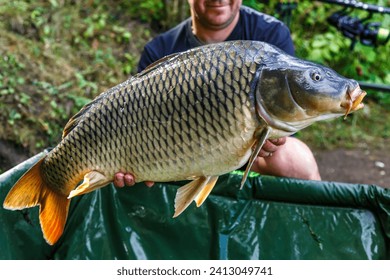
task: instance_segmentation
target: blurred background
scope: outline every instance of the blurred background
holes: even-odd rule
[[[0,173],[48,147],[55,146],[60,140],[63,128],[69,118],[101,92],[125,80],[136,72],[139,57],[145,43],[157,34],[170,28],[189,16],[187,2],[182,0],[112,0],[82,1],[60,0],[12,1],[0,0]],[[368,93],[364,110],[349,116],[346,120],[340,119],[318,123],[300,132],[297,136],[304,141],[314,150],[323,179],[356,183],[375,184],[390,188],[390,69],[389,56],[390,52],[389,33],[390,26],[389,1],[363,1],[370,6],[359,6],[360,1],[264,1],[246,0],[244,4],[262,12],[275,16],[284,21],[290,28],[298,57],[329,66],[344,76],[358,80]],[[347,7],[341,2],[354,2]]]

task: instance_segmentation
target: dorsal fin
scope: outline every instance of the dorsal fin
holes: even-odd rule
[[[88,111],[91,106],[91,105],[92,102],[82,107],[82,109],[72,117],[69,120],[65,126],[63,131],[62,138],[65,138],[77,125],[84,114]]]
[[[88,112],[93,105],[100,101],[100,100],[103,96],[105,92],[101,94],[96,98],[89,103],[83,106],[78,113],[77,113],[72,117],[69,120],[65,126],[63,131],[62,138],[65,138],[78,124],[81,120],[85,114],[87,112]]]
[[[149,73],[162,65],[166,63],[175,57],[178,56],[178,53],[175,53],[168,55],[156,61],[149,65],[142,71],[134,76],[135,78],[141,77]]]

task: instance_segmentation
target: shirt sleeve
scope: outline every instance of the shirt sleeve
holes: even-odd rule
[[[190,19],[187,19],[173,28],[157,36],[146,44],[141,55],[140,60],[138,66],[138,72],[142,71],[149,65],[155,62],[165,56],[174,53],[187,50],[192,47],[188,42],[188,32],[192,32],[190,28]]]
[[[273,40],[275,45],[287,53],[291,55],[295,55],[295,50],[294,46],[289,29],[288,28],[285,24],[281,23],[279,23],[277,28],[277,32],[273,33],[277,35]]]
[[[159,59],[158,55],[155,53],[155,49],[157,49],[151,46],[152,42],[146,44],[141,55],[140,60],[138,64],[138,72],[140,72],[144,70],[147,66]]]
[[[281,21],[272,16],[268,15],[242,5],[240,12],[240,20],[235,29],[235,34],[233,34],[232,39],[251,40],[262,41],[273,45],[279,48],[289,54],[294,56],[295,52],[293,42],[290,33],[289,28]]]

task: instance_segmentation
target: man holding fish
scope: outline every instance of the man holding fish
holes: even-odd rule
[[[99,95],[69,120],[64,129],[61,142],[32,166],[13,186],[3,203],[3,207],[10,210],[19,210],[39,205],[39,219],[45,240],[50,244],[55,244],[62,235],[67,219],[71,198],[91,192],[103,187],[114,181],[118,187],[144,181],[150,186],[154,182],[191,181],[177,189],[173,217],[178,217],[194,200],[199,208],[213,189],[220,175],[236,170],[247,163],[241,183],[242,188],[250,169],[266,174],[311,179],[320,179],[315,161],[309,149],[297,139],[287,137],[317,121],[344,116],[363,108],[362,101],[366,93],[362,91],[356,81],[343,77],[327,67],[294,57],[274,46],[278,45],[291,53],[293,49],[287,28],[279,21],[244,7],[240,9],[241,1],[224,2],[220,1],[190,1],[193,21],[188,21],[152,41],[145,49],[140,65],[146,61],[147,65],[159,57],[164,57],[138,74]],[[260,40],[246,40],[253,37],[245,34],[258,34]],[[204,44],[215,40],[229,41],[213,44]],[[177,53],[185,48],[190,50]]]

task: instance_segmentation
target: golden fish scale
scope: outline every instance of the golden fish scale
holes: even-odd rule
[[[165,181],[180,180],[205,175],[219,175],[237,168],[248,159],[251,147],[255,141],[254,133],[260,123],[255,111],[253,88],[252,84],[257,66],[254,62],[254,57],[260,51],[247,42],[228,45],[225,49],[219,46],[199,49],[187,52],[165,62],[158,67],[142,75],[134,77],[102,94],[82,117],[78,124],[47,157],[42,166],[46,181],[63,193],[67,195],[87,172],[94,170],[101,172],[108,178],[112,178],[117,171],[132,172],[138,181]]]

